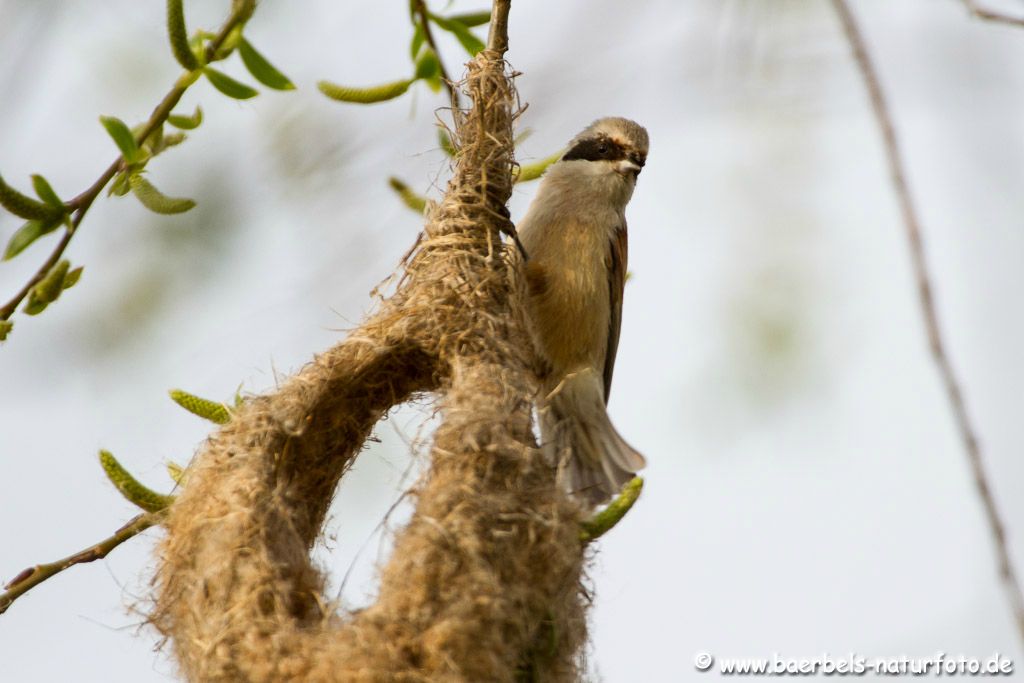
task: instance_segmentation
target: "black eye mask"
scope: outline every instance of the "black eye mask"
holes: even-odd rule
[[[583,139],[575,145],[561,159],[565,161],[580,160],[599,161],[597,160],[618,161],[627,158],[626,149],[617,142],[604,137]]]

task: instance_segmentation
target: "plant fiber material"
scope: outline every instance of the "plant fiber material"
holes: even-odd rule
[[[465,88],[474,105],[456,116],[457,154],[453,178],[441,204],[432,206],[418,246],[405,263],[395,294],[345,341],[314,360],[275,392],[247,402],[203,445],[166,520],[167,535],[159,548],[153,625],[169,639],[183,675],[190,681],[558,681],[578,679],[578,653],[585,636],[579,509],[556,484],[555,471],[537,450],[531,427],[534,353],[524,327],[519,255],[500,240],[508,223],[503,210],[512,188],[512,123],[519,109],[501,52],[487,49],[471,62]],[[417,506],[410,524],[398,534],[393,555],[383,569],[377,603],[354,614],[340,614],[323,598],[324,578],[308,559],[338,482],[378,419],[392,406],[428,390],[435,392],[443,417],[432,446],[430,470],[415,492]]]

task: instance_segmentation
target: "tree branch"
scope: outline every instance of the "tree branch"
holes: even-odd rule
[[[492,6],[492,15],[488,38],[488,49],[496,52],[502,58],[507,51],[509,43],[508,30],[508,21],[511,4],[511,0],[495,0]]]
[[[53,267],[59,262],[90,207],[109,181],[124,168],[124,157],[117,157],[92,185],[67,203],[68,208],[73,211],[72,222],[48,258],[23,287],[5,304],[0,309],[0,320],[8,320],[36,285],[43,280]],[[175,83],[157,106],[136,138],[137,143],[141,144],[164,123],[187,89],[195,80],[194,72],[186,71]],[[236,27],[248,20],[252,13],[254,2],[235,2],[232,13],[206,48],[207,63],[221,60],[227,55],[218,55],[218,51]]]
[[[87,548],[53,563],[37,565],[24,570],[4,586],[8,590],[0,595],[0,614],[4,613],[14,601],[33,588],[72,566],[104,558],[115,548],[159,522],[160,514],[144,513],[135,517],[111,536]]]
[[[882,134],[887,161],[907,234],[919,299],[927,332],[930,350],[943,384],[983,507],[993,541],[1000,573],[1020,637],[1024,641],[1024,596],[1008,548],[1005,529],[986,473],[976,430],[968,414],[960,383],[951,363],[940,329],[933,293],[933,280],[926,261],[919,218],[912,200],[892,119],[877,73],[855,19],[845,0],[832,0],[866,86],[874,113]]]

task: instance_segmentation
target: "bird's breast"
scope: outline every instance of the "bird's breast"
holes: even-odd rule
[[[530,257],[526,269],[529,292],[528,311],[531,330],[539,350],[551,365],[556,382],[566,373],[586,367],[603,368],[607,344],[610,312],[610,302],[607,267],[609,240],[603,221],[574,216],[566,220],[526,221],[520,236]]]

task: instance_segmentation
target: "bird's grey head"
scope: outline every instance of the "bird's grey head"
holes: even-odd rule
[[[608,117],[595,121],[571,141],[566,152],[561,158],[562,162],[575,161],[586,162],[593,165],[594,171],[600,173],[616,173],[625,178],[635,181],[646,161],[649,145],[649,138],[646,130],[634,121],[618,117]]]

